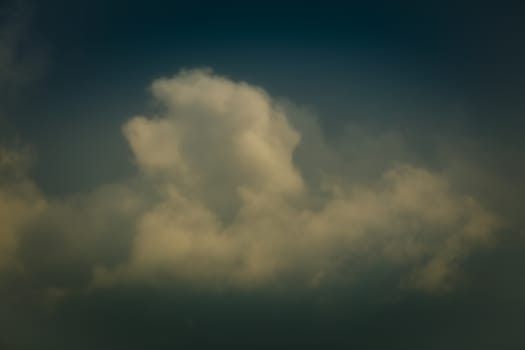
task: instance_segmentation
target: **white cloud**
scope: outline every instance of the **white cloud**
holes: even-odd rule
[[[448,286],[457,271],[457,261],[475,245],[486,240],[497,226],[497,219],[470,197],[451,191],[444,177],[410,165],[397,165],[386,171],[379,183],[364,185],[347,181],[339,174],[327,174],[324,186],[333,190],[319,203],[315,201],[317,188],[307,185],[292,157],[302,135],[290,124],[286,109],[261,89],[244,83],[237,83],[204,70],[184,71],[173,78],[154,81],[152,88],[153,96],[163,107],[160,115],[153,117],[138,116],[125,123],[124,132],[134,153],[138,166],[153,187],[158,200],[139,215],[130,260],[116,269],[96,268],[95,280],[99,285],[123,279],[144,280],[180,279],[197,285],[251,287],[280,280],[292,272],[315,284],[332,269],[339,269],[348,256],[358,252],[368,251],[377,257],[408,268],[407,275],[399,278],[410,286],[432,289]]]
[[[139,167],[148,173],[168,173],[178,186],[194,190],[201,187],[213,187],[218,178],[228,192],[245,191],[278,195],[294,193],[302,190],[302,179],[292,163],[292,153],[299,141],[299,134],[289,124],[284,111],[269,98],[262,90],[243,83],[238,84],[221,77],[212,76],[208,71],[196,71],[183,72],[173,79],[161,79],[154,82],[152,88],[153,96],[167,108],[161,118],[135,117],[124,126],[124,132],[135,154]]]
[[[360,176],[352,177],[352,163],[343,165],[344,157],[326,144],[314,120],[300,118],[297,110],[276,101],[260,88],[226,79],[206,70],[181,71],[176,77],[154,81],[151,91],[161,108],[157,116],[136,116],[124,124],[123,132],[133,152],[140,173],[131,179],[101,186],[91,193],[71,195],[65,198],[46,198],[28,177],[25,153],[0,149],[0,269],[17,268],[35,281],[43,291],[60,290],[67,294],[68,289],[89,284],[98,287],[122,282],[167,283],[174,281],[204,288],[253,288],[278,284],[298,283],[304,286],[316,286],[333,277],[351,278],[368,264],[381,263],[396,267],[401,285],[432,290],[450,286],[460,270],[459,261],[478,245],[487,241],[499,226],[498,219],[471,197],[452,190],[445,176],[413,165],[388,163],[380,176],[361,181],[366,168],[356,169]],[[346,147],[356,146],[360,157],[367,157],[368,142],[350,140]]]

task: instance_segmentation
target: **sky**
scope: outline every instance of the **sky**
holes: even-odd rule
[[[524,349],[525,302],[525,222],[522,211],[525,147],[523,135],[525,106],[525,7],[518,2],[378,1],[371,2],[147,1],[21,1],[0,2],[0,349],[246,349],[351,349]]]

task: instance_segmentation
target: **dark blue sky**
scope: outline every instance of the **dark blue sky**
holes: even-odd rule
[[[108,148],[123,121],[148,107],[146,87],[157,77],[174,75],[182,68],[210,67],[220,74],[261,86],[275,96],[284,97],[315,110],[323,127],[330,133],[351,122],[386,129],[457,129],[491,138],[506,139],[523,128],[521,116],[525,110],[521,97],[525,90],[523,7],[517,2],[512,5],[476,4],[433,1],[423,3],[382,1],[372,2],[299,2],[295,3],[178,1],[118,2],[95,1],[85,2],[52,1],[29,6],[32,16],[27,35],[29,45],[40,46],[46,64],[45,75],[32,91],[32,104],[17,106],[15,128],[33,142],[51,144],[43,149],[62,149],[71,142],[56,135],[70,135],[78,152],[91,153],[85,139],[96,133],[102,149]],[[125,165],[116,161],[107,164],[98,176],[106,180],[123,173]],[[36,169],[50,190],[60,191],[58,184],[51,185],[53,175]],[[120,159],[126,145],[116,143],[114,156]],[[41,153],[41,159],[55,160],[66,155]],[[66,166],[62,161],[56,167]]]

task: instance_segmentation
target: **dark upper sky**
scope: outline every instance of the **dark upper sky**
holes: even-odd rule
[[[348,91],[354,84],[364,89],[378,89],[380,85],[390,93],[400,87],[422,89],[426,95],[461,99],[463,103],[481,104],[488,99],[492,104],[503,103],[505,98],[512,101],[517,89],[523,87],[523,7],[517,2],[513,5],[489,5],[455,4],[439,1],[422,4],[384,1],[346,5],[337,2],[282,4],[262,2],[164,2],[160,1],[108,3],[103,1],[76,3],[58,1],[34,6],[33,37],[50,47],[51,65],[48,77],[57,94],[67,94],[72,84],[97,100],[104,89],[122,91],[139,82],[147,82],[161,74],[173,74],[183,67],[208,66],[232,77],[253,82],[303,103],[341,106],[348,97]]]
[[[262,348],[467,349],[523,349],[525,283],[522,272],[525,224],[522,217],[525,95],[525,5],[520,2],[420,1],[326,1],[321,2],[215,1],[48,1],[14,1],[0,5],[0,251],[19,264],[12,270],[0,266],[0,307],[0,349],[61,349],[204,348]],[[293,187],[296,174],[278,160],[289,152],[308,191],[283,211],[301,229],[337,223],[356,211],[362,215],[341,231],[363,230],[363,237],[353,249],[324,231],[326,242],[288,240],[289,231],[276,224],[256,244],[248,237],[229,252],[241,266],[253,245],[262,244],[262,258],[284,264],[274,282],[253,289],[209,287],[204,266],[215,276],[232,278],[213,249],[219,240],[196,242],[190,252],[167,265],[153,271],[150,284],[139,278],[99,289],[91,289],[101,266],[118,281],[118,268],[134,270],[143,230],[151,237],[167,228],[208,232],[196,223],[180,228],[177,213],[192,218],[198,210],[186,212],[161,193],[167,180],[183,197],[201,204],[219,218],[218,237],[255,230],[260,226],[259,216],[237,219],[242,207],[241,190],[251,172],[234,168],[241,156],[226,152],[233,135],[220,133],[238,126],[214,122],[223,114],[180,109],[176,83],[192,87],[191,78],[201,74],[206,84],[224,84],[201,93],[195,99],[212,110],[214,97],[234,85],[238,94],[252,86],[262,87],[276,104],[286,105],[287,120],[302,134],[296,150],[284,147],[294,138],[275,125],[261,140],[278,138],[277,161],[257,168],[256,186],[263,182],[267,167],[269,179]],[[435,293],[406,288],[404,275],[429,263],[437,261],[431,276],[451,264],[461,272],[452,289]],[[186,189],[170,167],[166,173],[156,174],[154,166],[169,147],[181,152],[203,183]],[[184,148],[175,143],[180,134],[155,128],[154,121],[180,118],[188,125]],[[174,106],[154,93],[153,80],[172,77]],[[26,170],[23,156],[11,156],[5,147],[30,147],[33,166]],[[313,268],[322,282],[317,288],[304,287],[301,281]],[[349,205],[342,214],[326,215],[320,208],[338,207],[331,195]],[[384,252],[397,249],[397,243],[408,251],[417,246],[422,250],[391,258]],[[280,223],[281,217],[263,206],[261,217]],[[132,123],[134,115],[150,116],[143,128]],[[156,136],[142,144],[130,130]],[[149,231],[145,229],[151,217],[166,219]],[[309,215],[320,215],[313,225],[300,226]],[[470,232],[477,230],[491,232],[487,241]],[[176,267],[189,263],[189,278]],[[378,199],[370,205],[359,191]],[[280,198],[272,198],[272,207],[281,208]],[[34,209],[29,203],[42,203],[45,209]],[[302,216],[295,213],[305,208],[313,211]],[[409,165],[407,170],[396,172],[399,164]],[[308,124],[312,115],[320,128]],[[210,67],[218,76],[203,71]]]
[[[422,2],[299,2],[295,3],[178,1],[118,2],[96,1],[84,2],[53,1],[26,6],[32,15],[27,32],[28,45],[38,46],[46,65],[44,77],[33,91],[32,103],[19,106],[16,128],[35,143],[56,142],[51,130],[67,128],[82,152],[82,131],[96,129],[103,145],[127,117],[144,109],[145,89],[154,78],[176,74],[182,68],[210,67],[220,74],[262,86],[275,95],[315,109],[323,126],[334,131],[349,122],[390,128],[437,127],[459,128],[486,136],[507,139],[510,132],[518,137],[523,125],[521,115],[525,109],[521,97],[525,89],[523,6],[518,2],[502,4],[481,4],[436,1]],[[123,172],[123,164],[108,166],[100,178],[106,180]],[[43,182],[51,183],[51,175],[42,173]],[[58,184],[49,184],[49,190],[60,191]]]

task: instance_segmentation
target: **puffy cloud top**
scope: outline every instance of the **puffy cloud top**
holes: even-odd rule
[[[131,119],[124,127],[124,132],[133,150],[140,169],[150,173],[165,173],[180,186],[195,190],[215,191],[220,188],[223,196],[231,193],[262,194],[276,196],[300,192],[303,187],[302,179],[292,163],[292,153],[299,141],[299,133],[290,126],[282,107],[276,105],[264,91],[244,83],[235,83],[224,78],[212,75],[209,71],[195,70],[183,72],[173,79],[161,79],[154,82],[152,88],[153,95],[166,109],[161,117],[148,118],[141,116]]]

